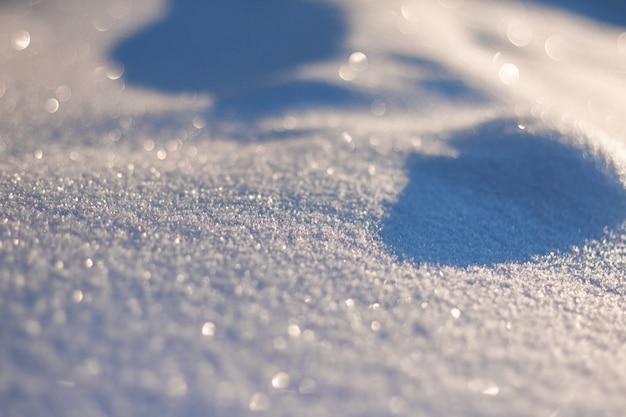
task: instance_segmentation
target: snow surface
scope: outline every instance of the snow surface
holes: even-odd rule
[[[517,3],[491,0],[362,0],[310,1],[280,0],[158,1],[4,0],[0,10],[0,416],[401,416],[622,416],[626,405],[626,264],[626,26],[624,6],[609,1]]]

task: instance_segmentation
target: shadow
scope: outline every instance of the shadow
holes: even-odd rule
[[[626,3],[621,0],[597,0],[593,1],[583,0],[572,0],[568,1],[562,0],[533,0],[534,3],[557,8],[605,23],[620,26],[626,26]]]
[[[213,113],[218,117],[232,115],[239,119],[252,119],[282,112],[288,109],[295,109],[302,110],[308,108],[330,107],[353,108],[369,108],[369,104],[373,99],[368,94],[326,83],[306,80],[295,81],[265,89],[258,90],[232,97],[227,97],[216,103]]]
[[[245,97],[261,90],[257,105],[279,106],[285,92],[281,90],[272,90],[273,86],[289,84],[289,73],[304,64],[331,58],[341,51],[346,30],[344,18],[338,9],[326,3],[303,0],[215,0],[211,1],[177,0],[171,2],[166,18],[118,45],[112,52],[112,58],[125,66],[125,82],[164,92],[181,92],[188,91],[213,93],[219,103],[229,99],[230,106],[245,104]]]
[[[526,262],[536,255],[544,255],[582,245],[588,240],[602,238],[606,229],[619,226],[626,219],[626,192],[617,177],[600,167],[581,150],[542,136],[535,136],[519,129],[508,129],[501,122],[487,124],[472,132],[462,132],[452,138],[450,143],[458,152],[458,158],[413,154],[406,162],[408,184],[390,208],[382,230],[382,238],[401,259],[409,259],[416,262],[464,267],[472,265],[490,265],[506,262]]]

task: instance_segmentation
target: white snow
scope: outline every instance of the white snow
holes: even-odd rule
[[[265,1],[263,8],[244,0],[204,2],[9,0],[0,3],[0,416],[390,416],[621,416],[626,405],[626,318],[624,311],[626,256],[626,83],[626,29],[599,17],[575,14],[566,1],[529,3],[483,0],[391,0]]]

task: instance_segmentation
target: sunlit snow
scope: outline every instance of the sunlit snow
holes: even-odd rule
[[[626,406],[626,316],[624,312],[626,249],[626,8],[610,1],[382,0],[158,0],[0,0],[0,416],[246,416],[621,416]]]

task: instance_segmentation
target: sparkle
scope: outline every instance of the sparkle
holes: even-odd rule
[[[205,322],[202,327],[201,332],[203,336],[208,336],[210,337],[215,335],[216,327],[214,323],[212,322]]]
[[[145,140],[143,146],[144,150],[148,151],[152,151],[155,147],[155,142],[152,140]]]
[[[290,324],[287,329],[287,332],[289,336],[293,338],[297,338],[301,335],[301,331],[300,327],[296,324]]]
[[[25,30],[19,30],[14,32],[11,37],[11,41],[12,47],[16,50],[20,51],[25,49],[29,46],[31,41],[31,37],[29,32]]]
[[[356,71],[346,64],[345,64],[341,66],[340,67],[338,73],[340,78],[345,81],[351,81],[355,79],[357,75],[357,71]]]
[[[271,383],[273,388],[276,389],[284,389],[288,387],[290,383],[290,378],[288,374],[284,372],[279,372],[273,376]]]
[[[345,81],[351,81],[355,79],[360,71],[366,70],[368,64],[368,60],[366,55],[362,52],[357,51],[351,54],[348,59],[348,63],[341,65],[338,72],[341,79]]]
[[[517,21],[508,25],[507,30],[507,37],[510,42],[514,45],[519,47],[523,47],[529,45],[532,39],[533,34],[531,29],[529,25],[523,21]]]
[[[60,107],[59,102],[56,98],[50,98],[48,99],[47,99],[44,105],[44,108],[47,112],[52,114],[57,112],[59,108]]]
[[[485,395],[490,396],[497,396],[500,390],[498,386],[494,382],[490,380],[480,379],[474,379],[468,382],[468,388],[472,391]]]
[[[519,79],[519,69],[514,64],[510,63],[505,63],[500,67],[499,72],[499,77],[502,83],[506,85],[513,85],[517,83]]]
[[[544,46],[546,54],[552,59],[556,61],[561,61],[567,58],[568,50],[568,44],[567,39],[560,35],[554,35],[549,37],[546,41]]]
[[[368,63],[368,58],[364,53],[360,52],[354,52],[349,56],[348,63],[350,68],[356,71],[362,71],[367,67]]]
[[[107,138],[112,142],[117,142],[121,137],[121,131],[118,129],[114,129],[107,134]]]
[[[82,291],[80,290],[75,290],[72,294],[72,299],[75,303],[79,303],[83,301],[84,296]]]
[[[199,129],[201,129],[205,127],[207,122],[206,121],[205,119],[199,116],[195,116],[192,122],[194,128]]]
[[[121,78],[124,72],[124,67],[121,65],[116,65],[118,66],[113,66],[106,69],[105,72],[106,77],[111,80],[117,80]]]

